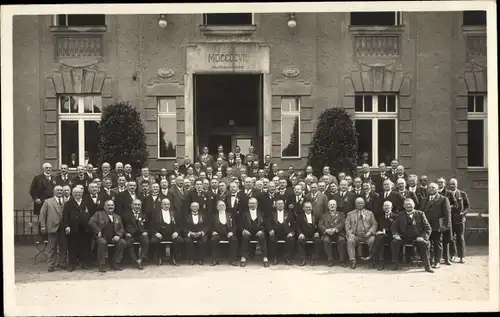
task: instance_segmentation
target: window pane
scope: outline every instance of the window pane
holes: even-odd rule
[[[484,96],[475,96],[475,112],[484,112]]]
[[[69,168],[77,167],[79,164],[78,160],[79,152],[78,154],[79,142],[78,125],[78,121],[61,121],[61,160],[62,164],[67,164]]]
[[[60,106],[61,106],[60,112],[63,113],[78,113],[78,104],[76,99],[72,96],[61,96]]]
[[[471,25],[486,26],[486,11],[464,11],[463,14],[463,25]]]
[[[98,145],[100,141],[100,137],[98,127],[99,129],[99,121],[89,121],[84,122],[85,151],[84,155],[84,159],[88,159],[90,164],[96,165],[98,158]]]
[[[378,120],[378,163],[383,162],[389,164],[392,160],[397,158],[396,155],[396,120],[390,119]]]
[[[70,26],[104,26],[105,24],[105,15],[103,14],[69,14],[68,17],[67,25]]]
[[[368,153],[368,164],[372,165],[373,144],[372,137],[372,120],[355,120],[355,125],[356,131],[358,135],[358,151],[359,165],[363,164],[362,158],[364,153]]]
[[[373,110],[373,97],[371,96],[364,96],[364,111],[367,112],[372,112]]]
[[[484,140],[484,120],[468,120],[468,166],[473,167],[482,167],[484,164],[484,152],[485,147]]]
[[[387,95],[387,111],[390,112],[396,112],[396,96],[394,95]]]
[[[300,138],[299,129],[300,120],[299,116],[282,116],[281,125],[282,123],[281,134],[282,157],[298,157],[299,155]]]
[[[358,112],[363,112],[363,96],[358,96],[360,95],[356,96],[355,97],[355,111]]]
[[[385,112],[387,111],[386,106],[386,96],[384,95],[379,95],[378,98],[378,111],[381,112]]]
[[[205,24],[208,25],[252,25],[252,13],[217,13],[215,14],[205,14]]]
[[[385,26],[396,25],[396,12],[351,12],[351,25],[372,26]]]
[[[176,130],[177,128],[176,117],[172,116],[158,116],[159,126],[159,144],[160,154],[159,152],[161,158],[176,158],[177,134]]]
[[[468,96],[467,100],[468,104],[468,112],[475,112],[474,102],[475,102],[474,96]]]
[[[281,101],[281,108],[283,112],[297,111],[299,110],[298,107],[299,107],[297,98],[282,98]]]
[[[57,25],[60,26],[67,26],[67,16],[63,14],[59,15],[57,15]]]
[[[84,113],[93,113],[93,97],[91,96],[87,96],[83,98],[84,100]]]
[[[159,99],[158,112],[161,113],[176,113],[176,102],[174,98],[161,98],[163,99]]]

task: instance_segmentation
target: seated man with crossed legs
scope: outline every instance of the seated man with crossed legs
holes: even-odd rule
[[[310,265],[314,266],[317,259],[321,250],[321,241],[318,224],[319,220],[312,212],[312,203],[309,201],[305,201],[303,207],[303,213],[300,213],[297,217],[297,221],[298,241],[297,239],[299,257],[300,257],[302,261],[300,266],[306,265],[306,258],[305,247],[306,241],[311,240],[314,242],[314,252],[311,258]]]
[[[345,235],[345,214],[337,210],[337,201],[333,199],[328,202],[328,212],[323,215],[319,222],[319,230],[322,236],[323,245],[328,258],[328,266],[330,267],[334,265],[333,258],[333,248],[330,242],[336,242],[336,247],[340,262],[343,267],[345,267],[346,240]]]
[[[226,211],[226,204],[220,199],[217,203],[217,213],[210,219],[213,221],[212,226],[211,246],[213,254],[214,260],[210,266],[214,266],[219,264],[220,253],[220,241],[228,241],[230,248],[230,264],[234,266],[238,265],[236,261],[238,241],[236,237],[236,233],[237,227],[236,222],[233,218],[232,214]]]
[[[196,202],[192,202],[190,206],[191,213],[187,217],[185,230],[187,231],[186,236],[184,240],[187,247],[190,266],[194,264],[195,259],[197,259],[199,265],[204,265],[204,257],[206,253],[207,234],[209,227],[208,218],[207,220],[205,214],[199,212],[199,204]],[[197,250],[195,250],[194,241],[197,241]]]
[[[249,242],[252,238],[257,239],[261,250],[263,255],[263,263],[264,267],[269,267],[269,264],[267,256],[267,244],[266,237],[264,231],[264,218],[262,212],[257,209],[258,203],[256,198],[250,198],[248,202],[248,206],[249,210],[244,212],[240,214],[242,234],[241,249],[241,255],[242,255],[240,264],[243,268],[246,264],[246,259],[248,256],[248,250]]]

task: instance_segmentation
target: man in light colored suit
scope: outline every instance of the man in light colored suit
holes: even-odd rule
[[[326,195],[322,193],[318,190],[318,184],[313,182],[310,186],[310,195],[312,203],[314,216],[315,215],[319,219],[327,212],[328,208],[328,199]]]
[[[356,269],[356,244],[363,241],[371,249],[374,242],[378,224],[373,213],[370,211],[364,208],[365,202],[363,198],[359,197],[355,201],[356,209],[347,213],[345,227],[347,238],[347,250],[352,269]]]
[[[136,180],[138,194],[141,194],[143,190],[141,184],[143,184],[143,181],[148,181],[150,186],[154,183],[156,182],[154,177],[150,175],[148,167],[143,167],[141,170],[141,176],[137,177]]]
[[[44,201],[40,211],[40,216],[41,232],[48,235],[48,251],[49,255],[48,268],[48,272],[53,272],[56,266],[57,250],[60,245],[66,246],[65,242],[59,243],[63,240],[66,241],[66,236],[64,230],[61,230],[60,225],[62,220],[63,206],[63,190],[62,186],[58,185],[54,187],[54,196]],[[60,254],[59,261],[60,267],[66,267],[66,247],[63,247]]]

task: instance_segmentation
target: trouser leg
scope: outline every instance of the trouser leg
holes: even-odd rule
[[[90,244],[91,240],[90,235],[85,232],[79,232],[78,235],[77,241],[78,247],[78,259],[80,263],[81,264],[88,264],[90,259]]]
[[[236,259],[237,255],[238,240],[235,235],[233,235],[228,239],[229,243],[230,251],[230,257],[231,261],[234,261]]]
[[[134,242],[134,238],[132,237],[125,237],[124,240],[126,243],[126,248],[129,255],[131,259],[135,262],[138,260],[137,256],[133,242]]]
[[[248,258],[248,248],[249,244],[250,236],[248,236],[242,235],[241,242],[241,256],[247,258]]]
[[[313,237],[314,247],[313,251],[312,260],[317,260],[321,251],[322,245],[322,241],[320,237]]]
[[[322,241],[324,250],[327,256],[327,260],[329,261],[333,261],[333,249],[330,236],[326,235],[324,237],[323,235]]]
[[[68,247],[69,263],[70,265],[74,266],[77,264],[78,254],[78,252],[77,233],[71,233],[68,237],[68,243],[69,249]]]
[[[347,241],[347,250],[349,261],[356,261],[356,251],[357,243],[363,241],[364,241],[364,239],[356,236],[351,236],[353,237],[349,237]]]
[[[198,261],[203,261],[207,251],[206,249],[207,245],[207,240],[208,240],[206,235],[203,236],[198,238],[197,242],[198,252],[198,253],[197,257]]]
[[[430,241],[431,244],[433,249],[433,253],[431,255],[431,259],[433,259],[436,264],[440,263],[440,260],[442,256],[443,251],[442,238],[442,233],[435,231],[434,230],[431,234]]]
[[[269,235],[269,255],[272,257],[276,258],[277,256],[277,251],[276,253],[277,245],[277,241],[278,239],[276,234],[272,235]]]
[[[47,239],[48,241],[48,265],[49,269],[54,268],[56,268],[55,267],[57,263],[57,250],[59,237],[58,233],[48,233]]]
[[[426,240],[422,241],[416,241],[415,243],[417,247],[417,249],[423,262],[425,267],[429,267],[430,265],[429,256],[429,252],[430,242]]]
[[[375,237],[372,248],[370,251],[370,254],[373,260],[379,261],[384,259],[383,258],[384,244],[386,235],[384,234],[377,234]]]
[[[263,234],[259,237],[257,237],[260,248],[262,252],[263,257],[266,258],[267,258],[268,255],[267,244],[266,238],[264,234]]]
[[[194,253],[194,244],[192,238],[188,237],[186,237],[184,241],[185,241],[186,246],[188,254],[188,258],[190,261],[194,261],[195,260]]]
[[[289,236],[285,237],[285,249],[284,258],[289,260],[292,258],[292,254],[295,244],[295,238],[294,236],[288,237]]]
[[[455,234],[456,244],[456,255],[461,258],[465,258],[465,247],[466,249],[465,240],[465,223],[461,222],[463,223],[456,224],[454,225],[453,232]]]
[[[155,260],[156,260],[161,257],[162,259],[163,257],[162,246],[160,242],[162,241],[157,237],[154,234],[151,238],[150,243],[150,247],[153,251],[153,255]]]
[[[299,257],[301,260],[305,260],[305,248],[306,240],[304,239],[298,239],[297,244],[297,252],[298,250]]]
[[[215,260],[219,260],[220,258],[220,246],[219,242],[221,241],[221,237],[218,235],[212,235],[210,242],[211,246],[212,253],[213,257]]]
[[[337,244],[336,242],[337,252],[338,256],[341,263],[345,262],[346,252],[346,247],[347,243],[345,237],[337,235]]]
[[[391,243],[391,254],[392,262],[395,263],[399,263],[400,261],[400,256],[401,248],[403,247],[404,243],[404,241],[402,240],[393,239]]]
[[[443,232],[442,236],[443,236],[443,248],[442,256],[445,261],[449,261],[450,259],[450,250],[452,242],[451,230],[450,230]]]
[[[68,259],[67,261],[68,251],[68,237],[65,233],[63,228],[59,228],[58,232],[59,240],[59,266],[63,266],[67,265]]]
[[[116,248],[115,253],[113,257],[113,262],[117,264],[118,264],[122,261],[124,252],[127,247],[127,243],[124,239],[120,239],[116,244]],[[133,244],[132,247],[133,249]]]
[[[141,260],[143,260],[148,257],[147,256],[149,252],[150,245],[150,241],[148,236],[141,236],[141,238],[139,240],[141,248],[139,256],[140,261]]]
[[[96,239],[97,250],[98,260],[98,264],[101,265],[105,265],[106,263],[106,254],[108,246],[107,245],[107,241],[103,238],[101,237]]]

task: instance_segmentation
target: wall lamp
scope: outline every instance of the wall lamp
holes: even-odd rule
[[[287,26],[290,28],[295,28],[297,24],[296,17],[295,18],[295,13],[289,13],[289,17],[287,22]]]
[[[160,14],[160,19],[159,17],[158,23],[159,27],[164,29],[165,28],[166,28],[168,24],[166,19],[165,14]]]

